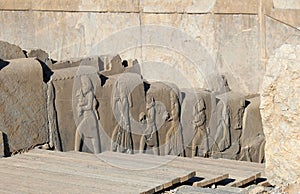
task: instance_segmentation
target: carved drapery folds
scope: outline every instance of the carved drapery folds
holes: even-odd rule
[[[122,66],[123,62],[115,59],[120,57],[109,57],[113,60],[104,62],[112,64],[108,67],[119,65],[117,73],[101,67],[96,68],[97,64],[67,67],[55,69],[53,77],[48,84],[48,105],[49,109],[50,145],[55,149],[63,151],[73,150],[97,153],[105,151],[113,151],[131,154],[138,152],[159,155],[170,155],[196,157],[196,156],[234,159],[264,162],[263,148],[265,140],[261,128],[251,128],[248,121],[257,116],[258,105],[253,97],[249,98],[231,90],[224,75],[220,76],[215,80],[221,80],[220,87],[211,87],[217,91],[211,91],[207,89],[179,89],[176,85],[165,82],[149,82],[143,79],[139,72],[132,72],[133,66]],[[254,133],[259,135],[246,136]],[[105,63],[98,63],[99,67]],[[253,144],[257,141],[259,145]],[[101,71],[105,72],[104,76]]]

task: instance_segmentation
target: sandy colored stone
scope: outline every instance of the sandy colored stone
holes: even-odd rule
[[[215,56],[214,49],[214,28],[213,30],[214,18],[210,15],[199,15],[169,14],[142,14],[142,23],[147,26],[142,28],[143,40],[143,44],[148,45],[142,48],[141,58],[138,54],[136,57],[140,62],[143,74],[146,79],[159,81],[163,80],[175,83],[179,88],[196,87],[202,87],[205,82],[205,76],[213,72],[215,65],[214,60]]]
[[[296,28],[299,29],[300,27],[300,10],[298,9],[286,10],[288,9],[274,9],[276,10],[272,10],[269,15],[273,18],[281,22]]]
[[[217,27],[215,29],[217,49],[220,54],[217,60],[218,64],[217,68],[220,74],[224,74],[227,79],[230,87],[233,91],[243,91],[244,95],[256,93],[259,89],[262,81],[263,69],[259,61],[259,27],[257,21],[258,17],[255,15],[221,15],[223,14],[215,16],[215,23]]]
[[[0,128],[2,132],[6,134],[9,147],[9,152],[13,153],[29,149],[37,145],[46,143],[48,140],[48,126],[46,104],[46,93],[45,86],[43,82],[43,73],[41,65],[37,60],[31,59],[17,59],[8,61],[10,63],[0,69],[0,110]]]
[[[117,74],[105,77],[105,80],[98,95],[99,105],[99,113],[101,126],[100,131],[103,148],[102,152],[103,151],[113,151],[112,146],[114,139],[114,133],[116,138],[118,130],[123,131],[118,127],[120,127],[126,130],[126,128],[123,123],[124,122],[123,117],[129,118],[129,126],[131,133],[131,137],[133,150],[134,154],[139,152],[140,142],[141,135],[143,134],[143,127],[139,120],[139,115],[141,112],[145,112],[145,99],[144,84],[140,74],[132,73],[123,73],[121,74]],[[124,111],[118,102],[118,98],[126,97],[128,101],[128,112]]]
[[[45,63],[47,63],[48,59],[49,61],[49,56],[47,52],[43,50],[39,49],[32,49],[34,50],[30,50],[27,52],[27,56],[30,58],[36,58],[42,62]]]
[[[58,137],[56,137],[58,140],[62,151],[67,151],[74,150],[75,142],[75,133],[76,129],[79,124],[81,119],[78,115],[76,111],[76,107],[78,100],[76,97],[76,93],[80,86],[79,82],[81,75],[88,75],[93,85],[94,89],[94,93],[96,94],[100,88],[101,83],[97,71],[96,67],[84,66],[79,66],[81,67],[65,68],[66,69],[53,70],[54,74],[53,73],[52,81],[54,89],[55,101],[54,100],[57,119],[57,123]],[[90,142],[84,142],[84,151],[91,152],[88,146]]]
[[[54,12],[35,11],[31,12],[27,11],[14,12],[6,11],[0,11],[0,18],[1,21],[11,21],[11,26],[18,26],[19,28],[8,31],[1,31],[0,34],[1,39],[4,39],[20,46],[25,49],[36,48],[36,47],[49,52],[50,57],[56,61],[69,60],[73,58],[82,58],[86,57],[110,54],[113,55],[123,52],[130,46],[135,45],[140,41],[140,31],[137,30],[126,33],[121,30],[140,25],[138,13],[107,13],[73,12]],[[4,22],[0,24],[0,29],[8,29]],[[104,44],[109,40],[113,39],[117,44]],[[119,31],[121,35],[113,36]],[[18,18],[28,18],[25,20],[21,20]],[[31,36],[35,34],[38,34],[33,38]],[[127,57],[133,59],[136,57]],[[131,43],[128,47],[128,42]],[[68,35],[66,37],[66,31]]]
[[[300,147],[299,140],[299,111],[300,105],[299,101],[300,89],[299,74],[300,68],[299,64],[300,58],[300,41],[299,36],[292,36],[289,41],[290,43],[282,44],[269,59],[266,72],[263,83],[263,91],[261,99],[261,110],[263,127],[266,138],[265,152],[266,154],[266,174],[271,184],[279,185],[285,183],[289,183],[300,182],[300,168],[299,164],[300,156],[298,151]]]
[[[213,10],[216,13],[226,13],[237,14],[241,13],[256,14],[258,10],[259,2],[260,1],[254,0],[243,0],[239,1],[231,0],[216,0],[216,3]]]
[[[155,102],[155,108],[156,112],[155,119],[155,124],[158,132],[159,150],[160,155],[178,155],[183,153],[183,143],[182,128],[180,124],[181,97],[181,95],[178,89],[175,85],[165,82],[151,82],[150,87],[147,91],[146,95],[146,99],[153,98]],[[173,96],[174,98],[170,97]]]
[[[9,42],[0,41],[0,59],[6,60],[22,58],[26,58],[26,56],[23,51],[19,46],[13,44],[7,43]]]
[[[160,1],[158,0],[142,0],[140,6],[142,11],[146,13],[148,12],[153,13],[163,13],[167,12],[168,13],[172,12],[183,13],[206,13],[210,12],[213,8],[215,4],[216,0],[197,0],[199,1],[189,0],[184,1],[176,0],[177,1],[171,0]]]
[[[51,58],[59,61],[74,58],[80,58],[101,54],[120,54],[122,59],[137,59],[141,65],[141,72],[146,79],[157,80],[164,80],[176,83],[180,89],[188,86],[193,87],[203,87],[206,80],[206,75],[228,72],[231,79],[232,87],[236,90],[248,93],[258,93],[261,81],[260,76],[262,69],[258,59],[259,55],[258,19],[256,15],[202,14],[182,14],[166,12],[155,14],[150,12],[138,14],[131,13],[57,12],[31,12],[25,11],[11,12],[3,11],[0,15],[1,20],[11,20],[13,25],[22,27],[22,32],[18,30],[13,30],[9,33],[0,32],[0,36],[15,42],[21,42],[21,46],[25,48],[35,48],[37,44],[41,49],[49,51]],[[39,31],[39,35],[32,39],[26,37]],[[184,2],[177,3],[169,3],[177,7],[189,2]],[[171,73],[165,74],[156,71],[157,68]],[[17,19],[20,17],[30,18],[25,21]],[[238,62],[234,62],[232,53],[239,53],[234,56]],[[236,72],[234,76],[230,72],[233,68]],[[195,4],[200,3],[207,3],[207,1],[195,2]],[[68,36],[64,35],[68,30]],[[257,75],[256,79],[251,75]],[[241,50],[239,45],[243,45]]]
[[[117,0],[113,1],[99,0],[90,0],[86,1],[78,0],[53,0],[55,1],[49,0],[30,0],[26,1],[18,0],[1,0],[1,5],[2,3],[1,9],[4,10],[37,10],[50,11],[48,10],[55,11],[90,11],[105,12],[109,11],[116,12],[125,12],[132,11],[138,12],[138,0]]]
[[[289,37],[293,36],[295,34],[300,34],[300,31],[284,23],[278,21],[272,18],[268,17],[266,17],[266,52],[268,56],[270,56],[274,55],[274,50],[281,46],[285,41],[289,39]]]
[[[88,76],[92,81],[94,92],[97,102],[96,111],[99,117],[96,129],[97,131],[98,129],[101,146],[101,152],[113,150],[112,149],[113,134],[118,131],[118,126],[123,127],[123,122],[120,110],[120,107],[115,107],[115,100],[117,100],[122,93],[131,99],[131,106],[129,106],[129,114],[131,133],[132,137],[133,147],[138,153],[140,138],[142,132],[142,128],[138,118],[140,112],[144,112],[145,106],[144,85],[140,74],[130,73],[117,74],[108,76],[100,75],[95,67],[87,66],[78,66],[80,67],[65,68],[54,70],[53,80],[53,84],[55,92],[55,104],[57,115],[59,138],[62,151],[67,151],[74,150],[75,136],[76,129],[81,122],[81,118],[78,117],[76,107],[79,102],[76,96],[77,91],[80,89],[79,79],[83,74]],[[93,146],[89,140],[85,140],[81,151],[92,152],[91,147]],[[121,87],[122,92],[114,88]]]
[[[293,193],[299,193],[300,189],[300,184],[299,183],[297,184],[290,184],[282,189],[282,192]]]
[[[215,98],[213,94],[209,91],[204,89],[182,89],[183,96],[183,100],[181,108],[181,123],[183,130],[183,137],[186,157],[192,157],[192,149],[193,139],[195,138],[196,130],[193,124],[197,118],[196,107],[199,100],[204,100],[204,107],[205,117],[204,126],[200,129],[204,131],[202,139],[202,146],[196,145],[204,149],[208,149],[207,144],[208,143],[207,136],[209,136],[209,127],[211,120],[212,115],[215,108]],[[204,133],[207,132],[207,134]]]
[[[118,55],[114,56],[106,56],[102,57],[102,60],[104,64],[104,69],[101,73],[105,76],[107,76],[117,74],[123,73],[125,70],[125,68],[122,63],[123,62],[120,56]]]
[[[243,120],[245,104],[245,97],[240,93],[231,91],[222,94],[216,95],[217,100],[216,103],[216,109],[214,110],[216,113],[213,118],[210,124],[210,132],[209,137],[210,135],[209,143],[210,149],[212,153],[212,157],[217,158],[237,159],[238,154],[241,146],[240,138],[242,133],[243,127]]]
[[[260,97],[258,96],[256,97],[248,99],[248,97],[246,101],[247,107],[246,105],[243,121],[243,127],[241,136],[240,140],[241,146],[241,150],[238,157],[239,161],[240,160],[263,163],[265,159],[264,144],[265,146],[265,136],[263,130],[261,119],[261,116],[259,108],[260,104]]]
[[[300,1],[296,0],[291,0],[287,1],[283,0],[273,0],[274,8],[279,9],[300,9]]]
[[[20,10],[59,11],[75,11],[84,12],[88,11],[97,12],[139,12],[140,10],[143,12],[162,13],[165,12],[170,13],[174,12],[185,13],[209,13],[213,11],[216,13],[256,13],[257,11],[258,2],[255,0],[248,1],[244,0],[238,2],[231,0],[190,0],[182,1],[178,0],[174,1],[168,0],[161,1],[153,0],[155,1],[145,0],[141,1],[137,0],[117,0],[113,1],[97,0],[81,1],[83,0],[60,0],[62,1],[57,0],[53,1],[47,0],[31,0],[26,2],[19,0],[1,0],[2,7],[0,8],[3,10]]]
[[[94,56],[83,58],[74,59],[57,62],[53,64],[49,65],[49,67],[53,70],[67,68],[73,67],[88,66],[94,67],[96,70],[100,72],[105,76],[122,73],[125,71],[126,67],[123,66],[123,61],[119,55],[114,55],[116,56],[110,55],[102,55],[100,56]],[[132,64],[131,67],[133,66]]]

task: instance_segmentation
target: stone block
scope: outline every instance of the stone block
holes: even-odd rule
[[[277,185],[291,183],[300,183],[300,162],[299,164],[300,155],[299,148],[300,150],[299,116],[300,102],[299,104],[300,86],[299,74],[300,70],[300,37],[295,35],[286,40],[279,48],[275,49],[274,53],[269,58],[263,84],[263,90],[261,98],[261,106],[260,104],[263,128],[266,138],[265,152],[266,154],[266,172],[269,183]]]
[[[300,9],[300,1],[296,0],[291,0],[287,1],[283,0],[273,0],[274,8],[277,9]]]
[[[41,65],[38,61],[31,58],[32,59],[18,59],[7,61],[8,63],[0,69],[0,130],[6,134],[9,148],[9,153],[14,153],[30,149],[37,145],[46,143],[48,140],[48,124],[46,104],[46,92],[45,85],[43,82],[43,71]]]
[[[0,2],[2,6],[1,7],[2,10],[25,10],[48,11],[60,11],[85,12],[89,11],[96,12],[137,12],[138,10],[138,6],[139,0],[116,0],[112,1],[100,0],[90,0],[86,1],[76,0],[30,0],[26,1],[18,0],[1,0]]]
[[[26,58],[26,56],[23,51],[19,46],[13,44],[7,43],[9,42],[0,41],[0,59],[6,60],[22,58]]]
[[[243,160],[253,162],[263,163],[265,160],[265,148],[264,150],[265,143],[265,136],[263,130],[260,111],[259,109],[260,103],[260,98],[259,96],[251,98],[247,98],[247,103],[248,105],[246,106],[244,115],[243,120],[243,126],[241,138],[240,137],[241,150],[238,157],[239,160]]]

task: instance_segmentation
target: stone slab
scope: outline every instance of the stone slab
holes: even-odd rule
[[[29,149],[39,144],[47,143],[48,137],[48,130],[47,125],[48,125],[46,105],[46,93],[45,86],[43,82],[43,73],[41,65],[37,60],[31,59],[20,59],[10,60],[6,66],[0,69],[0,130],[6,134],[9,147],[9,152],[13,153]]]
[[[287,1],[283,0],[273,0],[274,8],[277,9],[300,9],[300,1],[298,0],[291,0]]]
[[[0,41],[0,59],[6,60],[22,58],[26,58],[26,56],[20,47],[16,45],[8,43],[9,42]]]
[[[51,11],[82,11],[87,12],[91,11],[96,12],[106,12],[110,11],[115,12],[138,12],[138,0],[117,0],[113,1],[99,0],[91,0],[87,1],[77,0],[53,0],[55,1],[49,0],[30,0],[26,1],[18,0],[1,0],[1,7],[0,9],[5,10],[28,10]]]

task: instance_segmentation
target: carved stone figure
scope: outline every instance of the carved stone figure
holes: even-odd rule
[[[147,147],[152,147],[153,149],[153,153],[156,155],[160,155],[159,145],[158,134],[156,123],[156,116],[155,101],[153,97],[148,95],[146,100],[146,104],[147,116],[143,117],[142,115],[140,119],[141,122],[145,122],[145,117],[146,117],[146,122],[147,126],[145,131],[141,138],[140,143],[140,151],[144,153],[146,151]]]
[[[133,152],[133,144],[132,140],[131,131],[130,118],[129,109],[132,105],[130,93],[123,91],[127,88],[122,88],[122,85],[118,82],[117,81],[115,93],[113,97],[114,109],[114,110],[117,116],[118,115],[116,119],[118,123],[115,128],[113,132],[112,139],[112,151],[116,151],[124,153],[128,153],[132,154]]]
[[[245,112],[243,118],[243,125],[242,134],[240,138],[241,147],[238,158],[239,160],[243,160],[247,161],[263,163],[265,159],[264,155],[265,137],[262,126],[261,115],[259,109],[260,104],[260,100],[259,96],[257,96],[246,100],[250,103],[249,104],[245,109]]]
[[[75,151],[81,151],[82,144],[86,138],[92,139],[91,140],[92,144],[94,153],[100,153],[100,141],[98,129],[98,123],[99,117],[96,111],[97,100],[96,99],[94,93],[94,89],[91,81],[87,76],[83,75],[82,77],[81,75],[81,88],[77,91],[76,96],[78,98],[78,102],[77,111],[79,117],[83,117],[76,130],[75,139]]]
[[[170,123],[171,121],[171,127],[168,131],[166,135],[166,141],[165,154],[168,155],[177,155],[182,154],[183,150],[182,135],[182,131],[180,121],[180,106],[179,99],[176,93],[172,90],[171,90],[170,94],[171,114],[166,118]]]
[[[223,101],[219,101],[217,104],[217,127],[215,137],[214,139],[215,143],[212,149],[213,152],[222,152],[228,148],[229,148],[231,144],[230,121],[230,113],[231,115],[230,107],[222,102]]]
[[[208,134],[206,126],[206,115],[205,111],[206,107],[204,100],[201,98],[200,98],[195,105],[193,111],[194,120],[191,122],[193,122],[194,136],[192,140],[192,157],[195,156],[206,156],[208,151],[208,145],[207,136]]]
[[[241,99],[239,103],[240,106],[239,107],[236,115],[235,116],[235,121],[236,121],[234,129],[242,129],[243,118],[245,109],[245,99]]]

